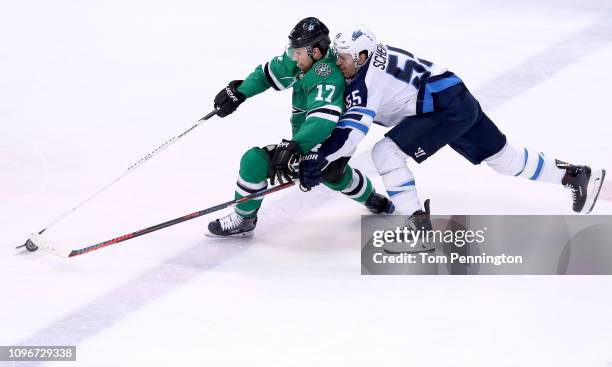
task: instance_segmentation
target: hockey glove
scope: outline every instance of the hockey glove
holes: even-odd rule
[[[328,162],[323,156],[323,155],[317,152],[311,152],[302,157],[299,166],[299,175],[300,185],[307,190],[309,190],[320,184],[323,180],[322,170],[327,166]]]
[[[234,112],[242,102],[246,101],[246,96],[242,93],[236,89],[242,84],[243,80],[234,80],[229,83],[227,87],[226,87],[217,94],[214,100],[214,108],[218,110],[217,115],[220,117],[225,117],[230,114]]]
[[[275,179],[278,179],[278,185],[290,181],[297,177],[295,170],[291,165],[297,162],[299,154],[298,151],[298,146],[297,142],[283,139],[281,143],[278,144],[271,156],[271,162],[269,174],[271,185],[275,185]]]

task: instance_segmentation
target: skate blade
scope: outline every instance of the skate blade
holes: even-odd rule
[[[587,198],[582,212],[585,214],[589,214],[593,209],[597,200],[603,184],[605,178],[606,170],[593,170],[589,182],[587,189]]]
[[[254,236],[254,231],[248,231],[250,232],[245,232],[237,234],[229,235],[226,236],[216,235],[212,233],[208,232],[205,233],[205,236],[210,238],[223,239],[249,238]]]

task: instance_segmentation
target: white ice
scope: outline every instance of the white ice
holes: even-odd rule
[[[62,259],[41,251],[31,253],[14,251],[28,236],[123,172],[125,168],[170,137],[182,132],[212,108],[212,98],[229,80],[244,78],[257,64],[283,51],[289,29],[302,17],[317,16],[335,30],[354,23],[366,23],[381,40],[447,66],[465,80],[486,111],[515,144],[523,144],[563,160],[612,170],[611,120],[612,4],[606,0],[345,2],[284,2],[126,1],[82,2],[60,0],[0,2],[0,245],[0,345],[77,345],[78,366],[449,366],[612,366],[612,280],[608,276],[531,276],[360,276],[359,221],[364,209],[323,187],[307,194],[293,188],[266,198],[254,239],[219,241],[203,237],[210,215],[76,258]],[[237,113],[225,119],[213,118],[44,235],[64,248],[79,248],[231,199],[240,157],[247,148],[275,143],[289,136],[290,93],[268,92],[246,102]],[[430,198],[437,214],[571,214],[569,193],[563,188],[500,176],[484,166],[474,167],[447,147],[419,166],[410,161],[422,198]],[[382,182],[376,175],[367,151],[385,131],[374,128],[352,162],[370,175],[381,192]],[[607,184],[593,214],[612,214],[612,189]]]

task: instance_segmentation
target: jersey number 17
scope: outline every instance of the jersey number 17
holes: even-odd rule
[[[325,85],[325,92],[326,96],[324,97],[323,85],[320,84],[316,86],[318,91],[317,95],[315,98],[316,101],[323,101],[323,100],[329,103],[331,103],[333,98],[333,95],[335,91],[335,86],[333,85]]]

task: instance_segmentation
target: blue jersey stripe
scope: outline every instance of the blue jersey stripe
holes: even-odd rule
[[[368,133],[369,129],[368,127],[356,121],[344,119],[342,119],[335,125],[338,127],[351,127],[359,130],[366,134]]]
[[[358,121],[360,121],[363,116],[364,115],[356,113],[352,114],[349,111],[342,116],[343,120],[345,118],[352,119]]]
[[[349,113],[356,112],[371,116],[373,118],[375,118],[376,114],[376,112],[372,110],[364,108],[356,107],[352,107],[348,109],[346,113]]]
[[[424,98],[422,110],[423,113],[434,112],[433,98],[432,93],[437,93],[458,84],[462,82],[457,76],[453,75],[446,78],[427,83],[426,82],[425,89]]]

